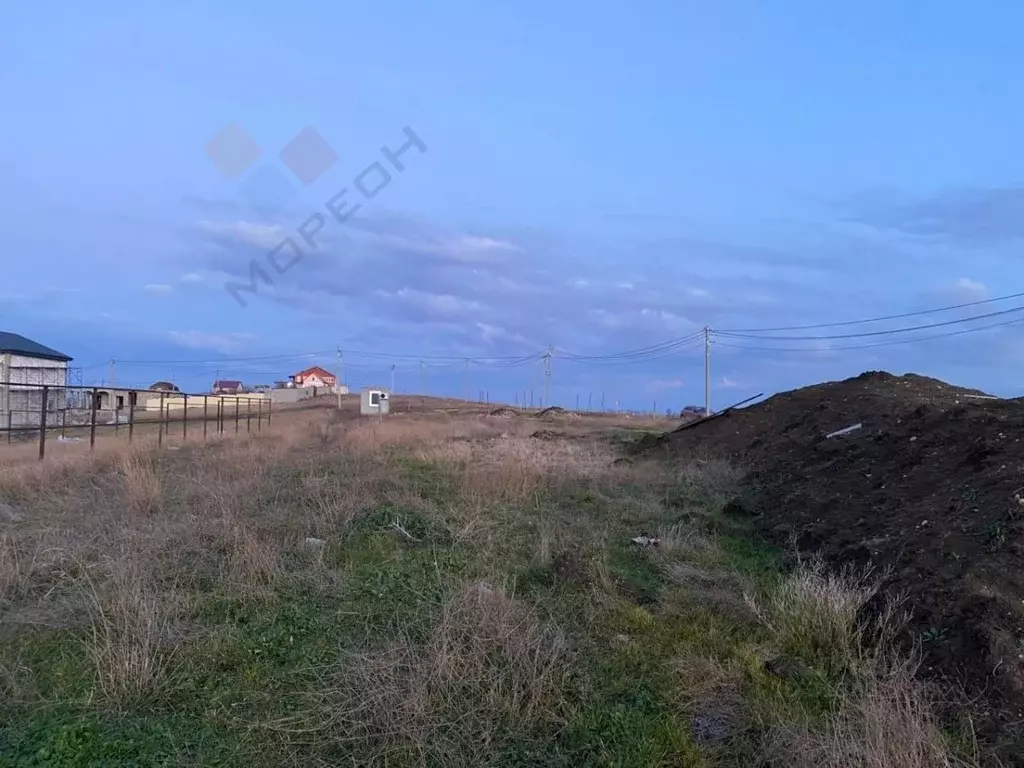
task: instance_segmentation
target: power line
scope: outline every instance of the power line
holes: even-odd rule
[[[935,308],[864,319],[805,325],[755,329],[728,329],[719,333],[754,333],[799,330],[809,330],[821,328],[850,326],[932,314],[964,308],[984,305],[1024,297],[1024,292],[997,297]]]
[[[742,338],[762,340],[820,340],[876,337],[932,328],[943,327],[1020,312],[1024,310],[1024,306],[941,322],[887,330],[847,334],[837,334],[821,336],[773,336],[721,331],[716,330],[714,334],[729,338]]]
[[[951,337],[986,330],[1024,323],[1024,317],[1013,320],[974,327],[946,333],[928,335],[868,344],[833,346],[824,349],[809,347],[778,347],[736,344],[719,341],[714,342],[717,346],[769,352],[825,352],[864,349],[925,341]],[[827,337],[813,337],[822,339]]]
[[[642,359],[647,355],[666,351],[683,347],[690,342],[703,338],[703,331],[698,331],[685,336],[648,346],[622,352],[599,355],[580,355],[562,350],[558,350],[560,357],[571,361],[594,361],[620,359]]]

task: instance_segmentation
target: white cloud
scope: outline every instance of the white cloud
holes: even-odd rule
[[[155,294],[168,294],[174,291],[173,290],[172,286],[165,284],[146,284],[143,289],[144,291]]]
[[[952,292],[956,295],[961,297],[965,301],[983,300],[988,298],[988,289],[983,283],[966,277],[961,277],[954,282],[952,288]]]
[[[246,347],[256,338],[253,334],[232,332],[224,333],[214,333],[191,330],[189,331],[169,331],[168,336],[172,342],[182,347],[191,349],[212,350],[223,353],[231,353],[236,352]]]
[[[730,389],[737,388],[741,385],[737,381],[726,376],[723,376],[720,383],[723,388]]]
[[[278,246],[287,237],[288,233],[281,225],[267,225],[240,220],[233,223],[226,223],[203,221],[199,222],[200,227],[211,234],[232,239],[247,244],[270,250]]]
[[[464,235],[456,240],[452,245],[457,248],[466,251],[486,252],[493,251],[501,251],[518,250],[516,246],[506,241],[497,240],[486,237]]]
[[[391,295],[384,292],[377,292],[381,295],[394,297],[442,314],[451,314],[469,312],[478,310],[482,307],[478,302],[461,298],[450,294],[437,294],[420,291],[409,288],[403,288]]]
[[[481,332],[481,336],[484,341],[489,343],[498,340],[522,342],[527,341],[520,333],[510,333],[506,328],[491,325],[482,322],[478,322],[474,324]]]
[[[200,274],[195,272],[191,272],[181,276],[180,280],[182,283],[186,283],[193,284],[202,282],[203,278]]]

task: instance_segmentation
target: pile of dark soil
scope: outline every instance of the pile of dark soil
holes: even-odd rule
[[[512,418],[518,415],[516,411],[510,408],[504,407],[500,407],[490,411],[489,415],[495,417],[508,418]]]
[[[671,455],[716,455],[734,458],[750,467],[742,496],[730,508],[755,514],[762,532],[782,546],[794,543],[802,552],[820,552],[833,563],[868,562],[893,569],[889,589],[907,593],[914,616],[911,629],[924,648],[924,671],[945,680],[965,692],[988,725],[988,739],[1012,740],[1024,761],[1024,524],[1024,401],[988,398],[982,393],[920,376],[870,372],[845,381],[822,384],[776,395],[764,402],[676,430],[647,443],[642,449]],[[857,424],[861,427],[830,439],[826,435]]]
[[[563,416],[567,413],[565,409],[557,406],[552,406],[543,409],[535,415],[539,418],[551,418]]]

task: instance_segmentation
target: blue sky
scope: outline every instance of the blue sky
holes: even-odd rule
[[[0,296],[0,329],[16,331],[73,355],[87,384],[106,378],[113,357],[119,382],[143,385],[165,377],[199,391],[218,373],[251,382],[277,379],[313,361],[334,366],[341,347],[349,384],[388,383],[393,363],[400,388],[454,394],[488,392],[495,401],[544,387],[541,363],[505,368],[473,364],[468,377],[460,358],[524,357],[548,346],[591,357],[656,344],[703,328],[759,328],[857,319],[989,298],[1018,291],[1024,218],[1020,31],[1024,9],[1013,3],[645,2],[641,3],[309,2],[300,8],[182,2],[166,9],[109,1],[49,11],[23,4],[7,9],[0,33],[0,93],[6,118],[0,126],[0,222],[6,241]],[[922,372],[1007,395],[1024,393],[1022,328],[1012,326],[941,339],[855,350],[851,341],[750,342],[713,347],[714,403],[874,369]],[[551,388],[563,406],[589,398],[636,408],[680,406],[703,398],[703,348],[696,343],[673,356],[613,365],[554,358]],[[241,307],[224,289],[317,212],[326,216],[315,250]],[[364,170],[403,141],[409,125],[428,149],[405,154],[406,168],[344,225],[332,220],[324,206]],[[277,153],[306,126],[315,129],[339,156],[331,169],[306,186],[289,173]],[[237,179],[225,179],[206,153],[207,142],[228,124],[239,124],[263,151],[257,162]],[[288,178],[292,196],[272,195],[276,210],[253,204],[256,172]],[[854,329],[872,331],[905,325],[896,321]]]

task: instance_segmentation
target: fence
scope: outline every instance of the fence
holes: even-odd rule
[[[48,440],[81,442],[88,439],[90,449],[94,448],[98,431],[106,430],[124,434],[130,443],[137,430],[156,431],[158,444],[174,430],[179,430],[184,441],[201,431],[204,441],[211,434],[261,431],[265,422],[270,426],[272,415],[272,399],[260,394],[215,395],[119,388],[19,383],[0,386],[0,438],[10,444],[16,441],[38,440],[39,459],[44,459]]]

